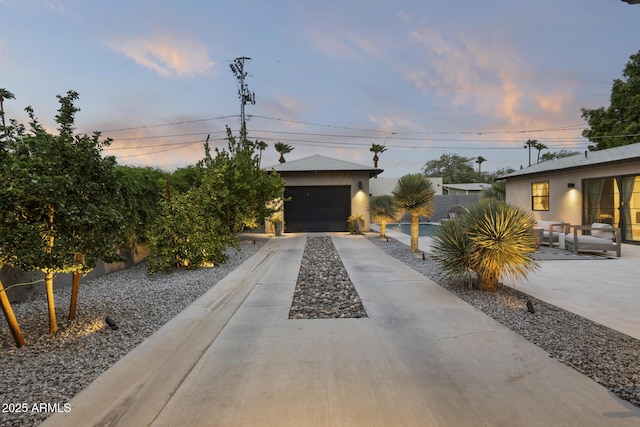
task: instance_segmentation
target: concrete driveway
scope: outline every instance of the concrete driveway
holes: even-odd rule
[[[361,236],[332,235],[333,241],[370,317],[358,319],[290,320],[288,314],[306,238],[303,234],[271,239],[258,253],[111,368],[71,401],[72,412],[52,415],[42,426],[98,425],[123,426],[453,426],[481,425],[502,426],[635,426],[640,424],[640,409],[622,401],[591,380],[551,358],[545,352],[393,258],[386,255]]]

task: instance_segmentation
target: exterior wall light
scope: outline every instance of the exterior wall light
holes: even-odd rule
[[[363,188],[363,183],[364,182],[360,181],[358,183],[358,189],[362,190]]]
[[[570,190],[571,189],[575,188],[575,183],[568,183],[567,186]]]

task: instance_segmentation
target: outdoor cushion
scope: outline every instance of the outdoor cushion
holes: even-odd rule
[[[613,228],[610,224],[598,223],[593,223],[591,226],[591,235],[596,237],[609,240],[613,240],[614,235]]]

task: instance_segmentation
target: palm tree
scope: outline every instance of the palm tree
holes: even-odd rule
[[[478,173],[480,177],[482,176],[481,171],[481,164],[487,160],[482,156],[478,156],[476,160],[476,163],[478,163]]]
[[[525,149],[529,148],[528,149],[528,166],[531,166],[531,148],[536,146],[535,145],[537,144],[537,140],[533,140],[529,139],[530,140],[527,140],[524,146]]]
[[[279,154],[280,152],[280,157],[279,162],[281,163],[285,163],[286,161],[283,154],[287,154],[291,152],[294,148],[290,145],[279,142],[278,142],[274,144],[274,147]]]
[[[372,221],[380,223],[380,238],[383,239],[386,237],[386,228],[387,222],[397,221],[398,215],[397,207],[393,203],[393,198],[389,195],[383,195],[379,196],[375,196],[370,199],[370,208]]]
[[[382,152],[386,151],[386,147],[385,145],[377,144],[373,144],[373,142],[371,148],[370,146],[370,151],[374,153],[373,161],[374,163],[374,167],[377,168],[379,159],[378,154],[382,153]]]
[[[548,149],[548,148],[545,144],[536,142],[533,146],[538,152],[537,155],[537,162],[535,163],[539,163],[540,161],[540,155],[542,150],[544,149]]]
[[[256,147],[258,148],[259,152],[259,167],[261,163],[262,153],[268,146],[268,144],[261,140],[257,140],[256,143]]]
[[[419,215],[428,216],[434,212],[434,207],[433,203],[435,194],[431,181],[422,174],[418,173],[416,174],[409,174],[401,177],[392,192],[394,199],[394,203],[398,208],[411,214],[411,252],[418,252],[419,220]]]
[[[2,119],[2,124],[3,130],[6,126],[5,117],[3,103],[5,99],[15,99],[15,97],[13,93],[4,88],[0,88],[0,115]]]

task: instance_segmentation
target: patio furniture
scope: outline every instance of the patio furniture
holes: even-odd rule
[[[542,228],[542,239],[541,243],[546,244],[550,247],[553,247],[555,243],[559,242],[559,235],[565,233],[565,227],[569,225],[569,224],[559,220],[555,221],[545,220],[538,220],[534,228]]]
[[[615,228],[608,224],[600,223],[592,223],[594,224],[583,226],[569,226],[574,231],[565,235],[565,243],[568,250],[572,250],[576,254],[580,251],[615,251],[618,258],[621,257],[621,231],[619,227]]]

